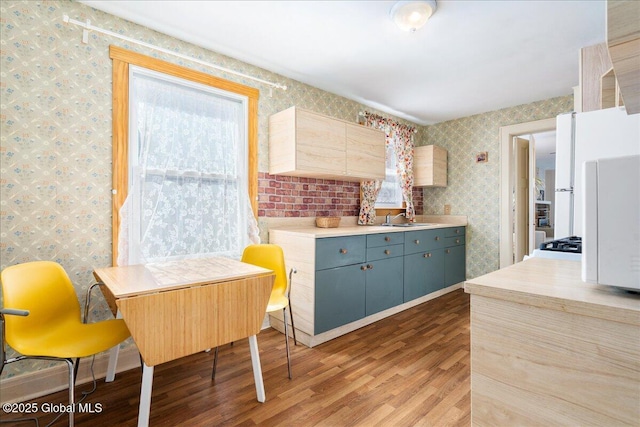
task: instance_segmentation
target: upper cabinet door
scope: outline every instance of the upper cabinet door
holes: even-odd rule
[[[628,114],[635,114],[640,112],[640,19],[640,2],[634,1],[620,1],[608,0],[607,5],[607,42],[609,53],[625,106]]]
[[[385,136],[383,132],[356,124],[346,123],[346,140],[347,138],[346,152],[347,174],[349,175],[372,179],[385,179]]]
[[[345,123],[301,109],[297,114],[296,121],[296,134],[297,152],[296,169],[306,171],[342,175],[346,173],[346,153],[345,140],[346,136]]]
[[[384,132],[371,129],[295,107],[292,107],[269,117],[269,173],[282,175],[306,177],[338,179],[348,181],[358,181],[362,179],[384,178]]]
[[[414,187],[422,186],[447,187],[447,151],[443,148],[433,145],[415,147],[414,152]]]

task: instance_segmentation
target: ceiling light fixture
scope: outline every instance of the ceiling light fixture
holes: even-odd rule
[[[427,0],[425,1],[400,1],[395,4],[390,11],[390,16],[399,28],[405,31],[413,32],[425,25],[428,20],[436,10],[436,0]]]

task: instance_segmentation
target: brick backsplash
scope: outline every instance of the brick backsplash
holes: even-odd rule
[[[359,215],[360,199],[360,184],[356,182],[351,182],[336,180],[282,176],[260,172],[258,176],[258,217],[305,217],[328,216],[355,216]],[[422,214],[423,198],[422,188],[413,188],[414,203],[417,214]]]
[[[416,215],[422,215],[424,214],[423,205],[423,188],[421,187],[414,187],[412,190],[412,196]]]

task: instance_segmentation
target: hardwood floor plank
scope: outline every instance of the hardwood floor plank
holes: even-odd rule
[[[470,382],[469,297],[461,290],[457,290],[310,349],[301,345],[291,347],[293,379],[288,379],[283,335],[270,328],[260,332],[258,339],[267,401],[261,404],[256,399],[248,344],[245,340],[221,347],[215,382],[210,379],[214,352],[200,353],[158,366],[155,371],[150,422],[151,426],[320,426],[340,427],[345,426],[470,426]],[[86,402],[99,403],[104,407],[101,413],[76,413],[76,426],[93,427],[99,425],[136,426],[137,420],[141,375],[140,369],[134,369],[117,375],[114,383],[99,381],[96,392],[88,396]],[[67,402],[66,390],[32,401],[38,403]],[[56,415],[39,412],[40,425],[46,425]],[[3,421],[15,420],[25,415],[1,413]],[[68,420],[64,415],[54,426],[65,426]],[[76,393],[90,389],[91,385],[78,386]],[[16,424],[27,426],[32,422]]]

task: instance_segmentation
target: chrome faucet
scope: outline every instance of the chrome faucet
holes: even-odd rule
[[[404,213],[401,213],[392,217],[391,218],[391,214],[387,214],[385,217],[385,224],[391,224],[393,220],[400,216],[406,217],[406,213],[402,212]]]

